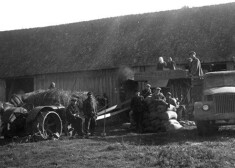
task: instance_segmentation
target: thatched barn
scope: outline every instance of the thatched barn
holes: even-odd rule
[[[190,50],[196,51],[198,56],[202,62],[205,71],[216,70],[233,69],[235,53],[235,3],[193,8],[184,8],[176,10],[158,12],[109,18],[91,21],[39,28],[35,28],[0,32],[0,58],[1,62],[0,71],[0,99],[5,100],[9,98],[10,94],[21,91],[28,92],[39,89],[48,89],[50,82],[55,82],[57,88],[68,90],[88,90],[93,91],[95,95],[106,93],[110,100],[110,104],[115,104],[119,102],[119,91],[118,89],[120,81],[132,78],[134,72],[141,72],[149,70],[156,66],[158,56],[163,56],[164,58],[171,57],[175,60],[179,68],[184,68]]]

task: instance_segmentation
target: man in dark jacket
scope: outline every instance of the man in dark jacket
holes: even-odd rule
[[[159,59],[157,65],[157,71],[161,70],[165,70],[163,69],[167,67],[167,63],[164,61],[163,57],[159,57]]]
[[[136,124],[136,130],[141,133],[142,131],[143,114],[145,112],[146,108],[144,100],[144,97],[139,94],[141,93],[137,91],[135,96],[132,98],[131,103],[131,109],[133,112],[133,117]]]
[[[145,87],[145,88],[146,89],[142,90],[141,95],[145,98],[151,95],[152,93],[151,89],[151,85],[150,84],[146,84]]]
[[[191,75],[194,76],[203,76],[203,73],[200,60],[196,57],[196,53],[193,51],[192,50],[189,54],[189,55],[192,59],[191,68]]]
[[[85,133],[88,138],[89,134],[89,132],[92,137],[94,134],[96,123],[96,108],[94,100],[92,98],[92,93],[90,92],[87,93],[88,98],[83,102],[83,108],[85,119]]]
[[[157,87],[155,92],[153,94],[152,98],[156,99],[157,100],[164,100],[165,101],[166,100],[164,95],[163,94],[162,92],[161,94],[161,88],[159,87]]]
[[[175,61],[173,61],[171,57],[169,57],[167,63],[167,68],[169,68],[171,70],[175,70],[176,69],[176,65]]]
[[[106,108],[110,107],[109,106],[109,101],[108,97],[106,93],[103,93],[103,96],[105,107]]]
[[[71,123],[73,130],[74,128],[72,135],[72,136],[76,136],[75,135],[77,132],[78,136],[83,136],[83,123],[79,113],[79,110],[77,104],[77,99],[73,97],[72,99],[71,97],[71,101],[70,103],[66,109],[66,117],[68,122]]]

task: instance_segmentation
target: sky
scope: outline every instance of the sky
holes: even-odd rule
[[[42,27],[70,23],[93,20],[103,18],[133,14],[137,14],[154,12],[167,10],[178,9],[186,6],[191,7],[205,6],[210,5],[227,3],[231,2],[235,2],[235,0],[0,0],[0,31],[29,28],[38,27]]]

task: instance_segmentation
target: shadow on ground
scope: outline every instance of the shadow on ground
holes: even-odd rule
[[[96,132],[96,136],[88,138],[93,141],[99,141],[114,142],[112,143],[119,142],[127,142],[131,144],[142,145],[166,145],[172,143],[184,144],[185,143],[198,143],[202,142],[207,141],[213,142],[218,141],[222,142],[232,138],[235,138],[235,126],[228,126],[220,128],[220,130],[215,134],[202,137],[203,136],[198,136],[196,127],[194,126],[187,126],[185,127],[181,130],[170,132],[147,133],[139,134],[132,131],[119,125],[115,125],[117,126],[108,126],[105,131],[106,135],[105,137],[102,137],[101,134],[104,130],[103,131],[103,127],[98,127]],[[3,146],[12,143],[26,143],[23,138],[4,140],[1,136],[0,141],[0,146]],[[59,139],[64,140],[69,140],[69,136],[63,136]]]
[[[198,136],[196,127],[194,126],[188,126],[190,127],[185,127],[181,130],[176,131],[172,132],[146,133],[148,134],[139,134],[131,132],[131,131],[120,129],[120,131],[119,132],[117,128],[113,129],[115,130],[109,129],[106,131],[107,136],[102,138],[98,137],[95,137],[94,140],[96,139],[98,140],[110,142],[127,142],[140,145],[165,145],[171,143],[176,143],[180,144],[189,143],[195,143],[199,142],[208,141],[212,142],[215,141],[219,141],[221,142],[226,141],[231,138],[235,138],[235,126],[225,127],[220,128],[220,130],[215,134],[202,137],[203,136]]]

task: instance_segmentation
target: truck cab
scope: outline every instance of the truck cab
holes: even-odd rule
[[[197,127],[199,135],[204,135],[218,130],[219,126],[224,125],[235,125],[235,71],[220,71],[218,72],[211,72],[204,75],[203,85],[202,100],[194,103],[194,110],[193,112]]]

